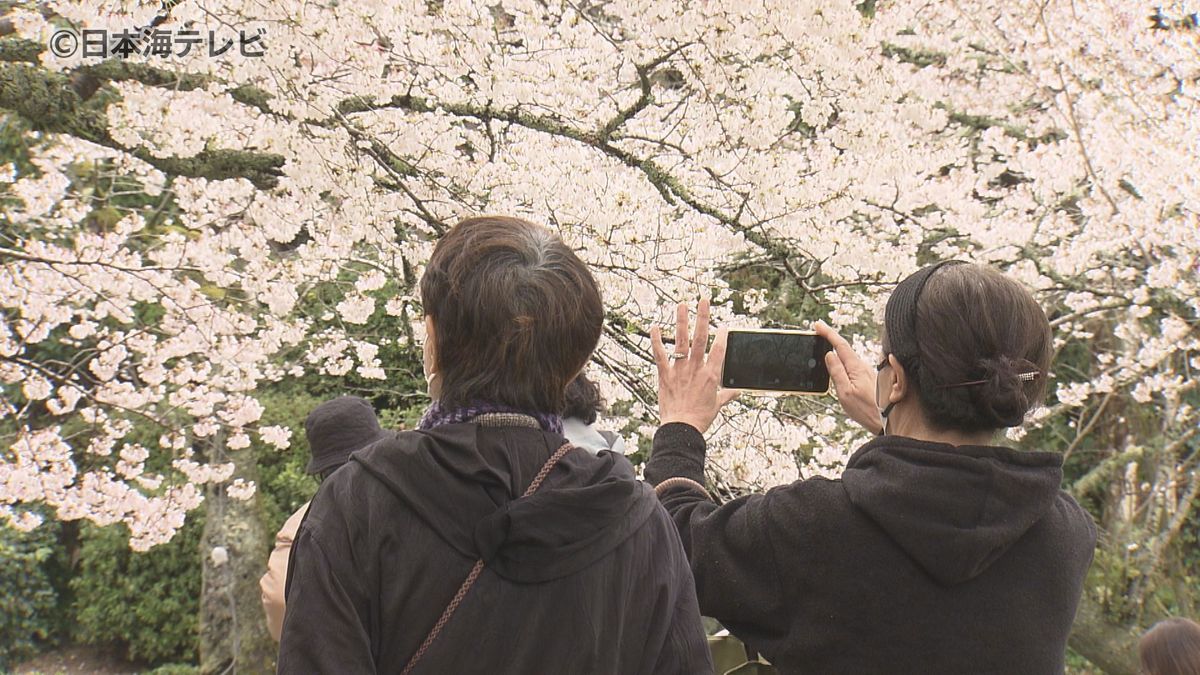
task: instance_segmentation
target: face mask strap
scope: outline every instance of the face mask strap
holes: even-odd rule
[[[888,416],[895,405],[895,402],[891,402],[884,408],[880,412],[882,423],[881,431],[876,434],[880,436],[886,435],[887,421]],[[882,370],[890,365],[889,360],[886,354],[883,360],[876,368],[878,373],[882,371]]]
[[[882,436],[887,434],[887,423],[889,414],[896,404],[896,402],[890,402],[886,407],[881,410],[880,414],[882,421],[882,425],[881,430],[878,435]]]

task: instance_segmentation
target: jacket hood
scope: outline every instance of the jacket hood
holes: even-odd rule
[[[851,457],[841,479],[850,501],[865,513],[938,582],[947,586],[958,585],[981,574],[1048,512],[1058,494],[1062,477],[1062,458],[1055,453],[1025,452],[994,446],[958,446],[887,435],[867,443]]]
[[[659,503],[650,488],[636,479],[632,466],[624,457],[607,451],[594,455],[578,447],[565,454],[534,495],[518,500],[549,456],[566,441],[563,436],[525,427],[487,427],[470,423],[444,425],[431,430],[396,432],[351,457],[367,474],[382,483],[396,500],[407,506],[449,545],[467,557],[485,559],[488,569],[512,581],[524,583],[544,582],[576,573],[609,553],[643,525]]]

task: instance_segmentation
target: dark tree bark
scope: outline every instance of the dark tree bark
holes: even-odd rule
[[[209,486],[206,492],[206,519],[201,541],[201,551],[203,564],[200,627],[200,664],[203,675],[217,675],[223,673],[274,673],[276,653],[275,645],[267,631],[258,582],[264,570],[270,546],[256,498],[244,501],[228,498],[224,487]],[[257,478],[252,449],[237,451],[226,451],[224,455],[236,465],[234,477],[252,480]],[[211,552],[219,546],[228,558],[218,565]]]

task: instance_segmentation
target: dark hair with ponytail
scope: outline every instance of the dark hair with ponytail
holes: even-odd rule
[[[441,387],[438,401],[445,406],[459,406],[481,401],[548,413],[559,413],[564,409],[567,384],[582,370],[599,340],[604,316],[600,292],[586,264],[552,231],[519,218],[488,216],[462,220],[438,241],[420,283],[422,305],[435,324],[434,344]]]
[[[969,264],[945,265],[929,277],[916,303],[914,328],[917,353],[899,359],[914,386],[929,422],[936,427],[971,432],[990,430],[1021,425],[1027,412],[1040,403],[1045,392],[1047,374],[1052,353],[1051,330],[1044,311],[1025,287],[991,267]]]

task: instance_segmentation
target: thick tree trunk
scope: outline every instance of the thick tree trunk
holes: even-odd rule
[[[267,631],[258,582],[265,569],[266,559],[270,547],[256,499],[241,501],[228,498],[223,487],[210,486],[206,493],[206,520],[201,542],[201,553],[203,566],[200,629],[200,646],[201,672],[207,675],[227,673],[268,673],[274,671],[276,648]],[[251,481],[256,478],[252,450],[225,452],[236,465],[235,476]],[[225,551],[214,556],[213,551],[219,548]]]
[[[1139,669],[1136,651],[1139,631],[1137,627],[1118,626],[1110,621],[1099,604],[1084,593],[1077,613],[1069,643],[1072,649],[1109,675],[1137,675]]]

